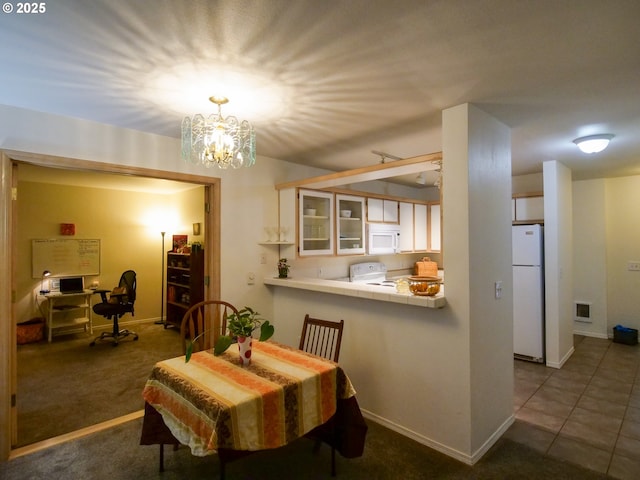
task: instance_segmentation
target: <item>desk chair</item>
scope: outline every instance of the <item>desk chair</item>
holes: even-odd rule
[[[227,328],[227,315],[233,313],[237,314],[238,310],[230,303],[220,300],[207,300],[195,304],[188,309],[182,319],[180,330],[180,336],[182,343],[183,354],[185,354],[187,341],[193,342],[197,338],[194,345],[193,352],[213,348],[209,341],[210,335],[203,335],[198,337],[206,328],[213,329],[217,321],[220,326],[219,330],[215,331],[213,336],[215,342],[220,335],[225,335]]]
[[[118,285],[119,289],[123,289],[122,293],[106,290],[96,290],[101,296],[101,302],[93,306],[94,313],[113,320],[113,328],[111,332],[104,332],[90,343],[90,346],[95,346],[97,340],[112,339],[114,347],[118,345],[119,340],[130,335],[133,336],[133,341],[138,340],[138,334],[132,331],[126,329],[120,330],[118,322],[121,317],[127,313],[134,315],[134,305],[136,298],[136,289],[137,285],[136,276],[136,272],[132,270],[127,270],[122,274]],[[110,293],[109,297],[106,293]]]
[[[307,313],[304,320],[300,342],[299,349],[322,357],[337,363],[339,358],[344,321],[336,322],[312,318]],[[331,475],[336,476],[335,453],[335,443],[337,436],[334,416],[329,421],[313,430],[304,436],[315,440],[314,453],[318,451],[322,441],[326,442],[332,447],[331,458]]]

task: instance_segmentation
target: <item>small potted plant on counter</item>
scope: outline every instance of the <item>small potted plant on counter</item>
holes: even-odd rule
[[[287,258],[280,258],[278,262],[278,277],[281,278],[287,278],[290,267],[290,266],[287,262]]]

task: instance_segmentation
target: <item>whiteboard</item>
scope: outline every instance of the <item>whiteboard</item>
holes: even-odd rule
[[[100,275],[100,239],[32,239],[32,277],[40,279],[44,270],[50,270],[52,277]]]

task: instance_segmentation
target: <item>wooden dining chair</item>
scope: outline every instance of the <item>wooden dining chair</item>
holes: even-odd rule
[[[304,320],[300,342],[299,349],[312,354],[320,356],[324,358],[338,362],[340,351],[344,320],[337,322],[313,318],[307,313]],[[327,441],[331,447],[331,475],[336,476],[335,447],[336,428],[333,416],[328,422],[306,434],[305,436],[315,441],[314,453],[318,451],[322,441]]]
[[[207,334],[199,336],[206,329],[213,330],[213,342],[215,342],[220,335],[226,334],[227,326],[227,315],[233,313],[238,313],[236,307],[229,303],[221,300],[207,300],[195,304],[187,310],[182,320],[180,330],[180,336],[182,343],[183,354],[185,354],[187,342],[190,341],[194,343],[193,352],[204,350],[212,348],[210,340],[211,336]]]
[[[322,357],[337,362],[339,357],[344,320],[337,322],[313,318],[306,314],[304,320],[300,342],[299,349]]]

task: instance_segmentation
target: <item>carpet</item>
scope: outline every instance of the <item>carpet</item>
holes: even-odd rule
[[[178,330],[149,323],[128,326],[139,334],[139,340],[133,341],[131,337],[125,339],[115,348],[109,341],[99,342],[93,348],[88,345],[98,332],[91,335],[82,333],[55,337],[51,344],[46,341],[18,346],[17,418],[18,426],[18,446],[23,446],[128,414],[144,408],[141,392],[153,366],[157,361],[181,355],[182,351]]]

